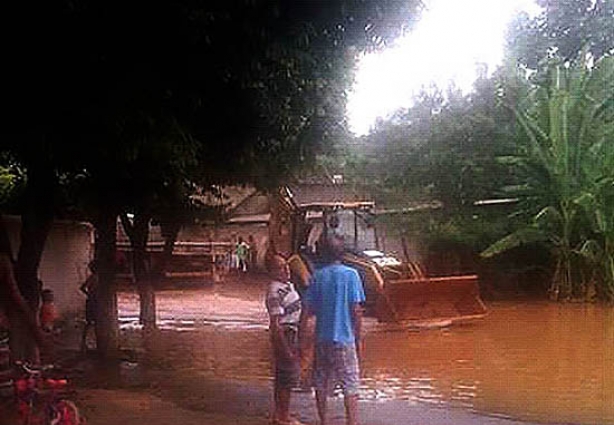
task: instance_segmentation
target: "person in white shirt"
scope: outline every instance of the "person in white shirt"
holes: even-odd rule
[[[277,254],[267,259],[267,268],[272,278],[266,294],[266,305],[270,321],[270,336],[273,349],[275,374],[274,391],[275,408],[272,419],[272,424],[279,425],[300,425],[299,421],[290,417],[289,408],[292,388],[298,387],[300,372],[300,363],[298,337],[298,329],[301,313],[301,301],[299,295],[294,286],[290,281],[290,271],[286,260],[281,256]]]

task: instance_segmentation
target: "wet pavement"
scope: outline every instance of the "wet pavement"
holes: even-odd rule
[[[243,382],[226,380],[222,382],[196,376],[184,377],[172,381],[181,381],[182,385],[160,385],[154,381],[151,388],[131,391],[124,389],[98,389],[81,391],[80,405],[87,416],[89,425],[104,425],[122,423],[129,424],[131,420],[138,418],[140,423],[151,425],[176,424],[247,424],[262,425],[266,424],[270,405],[270,385],[264,383],[247,385]],[[360,403],[360,412],[363,425],[479,425],[530,425],[535,423],[518,421],[467,412],[461,409],[439,408],[420,406],[410,406],[401,401],[367,402]],[[292,410],[305,423],[316,424],[316,417],[313,396],[308,393],[297,393],[293,395]],[[344,424],[342,399],[336,398],[330,402],[332,425]]]

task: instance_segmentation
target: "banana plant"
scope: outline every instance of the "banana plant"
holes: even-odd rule
[[[602,284],[611,288],[614,281],[614,257],[608,254],[608,248],[614,255],[614,204],[609,203],[612,193],[608,178],[612,176],[614,151],[612,140],[614,77],[614,58],[607,57],[590,67],[586,61],[579,61],[573,64],[556,64],[552,66],[546,83],[534,88],[527,99],[525,107],[514,108],[519,126],[522,130],[517,155],[506,160],[515,167],[523,183],[507,190],[521,200],[522,213],[530,213],[527,225],[490,246],[481,255],[487,257],[529,242],[542,241],[550,248],[555,260],[555,268],[550,290],[554,299],[566,299],[584,285],[575,269],[586,259],[600,257],[604,270]],[[599,246],[603,255],[594,256]],[[596,225],[605,221],[613,226]]]
[[[614,214],[614,182],[614,178],[605,178],[597,183],[595,193],[587,193],[581,200],[581,204],[585,210],[592,230],[592,237],[585,240],[579,250],[579,254],[585,258],[593,268],[594,272],[591,278],[598,281],[601,297],[614,302]]]
[[[598,106],[596,117],[604,119],[601,126],[595,127],[597,131],[595,135],[596,141],[589,151],[590,160],[586,162],[584,172],[590,185],[590,190],[583,195],[578,202],[582,207],[588,220],[592,237],[584,241],[579,253],[585,257],[595,268],[599,275],[599,280],[602,297],[614,302],[614,139],[614,117],[611,109],[614,105],[611,95],[605,102]],[[610,114],[603,116],[602,112],[606,110],[610,107]]]

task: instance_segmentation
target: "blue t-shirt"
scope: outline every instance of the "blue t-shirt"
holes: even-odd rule
[[[354,304],[364,302],[365,298],[362,282],[356,269],[340,264],[331,264],[317,270],[314,275],[305,295],[305,303],[316,316],[316,336],[318,341],[325,342],[336,342],[346,344],[353,343],[355,339],[351,315]]]

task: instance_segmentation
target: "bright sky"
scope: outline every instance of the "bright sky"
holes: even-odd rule
[[[348,99],[347,112],[351,130],[357,135],[367,134],[377,117],[385,117],[401,107],[411,106],[413,96],[419,93],[421,88],[434,84],[445,89],[451,81],[465,93],[469,92],[476,77],[476,64],[483,63],[488,64],[488,71],[492,72],[502,59],[506,27],[517,11],[524,10],[532,15],[540,10],[533,0],[424,0],[426,7],[422,18],[411,33],[395,42],[393,46],[382,52],[362,56],[359,61],[355,85]]]

